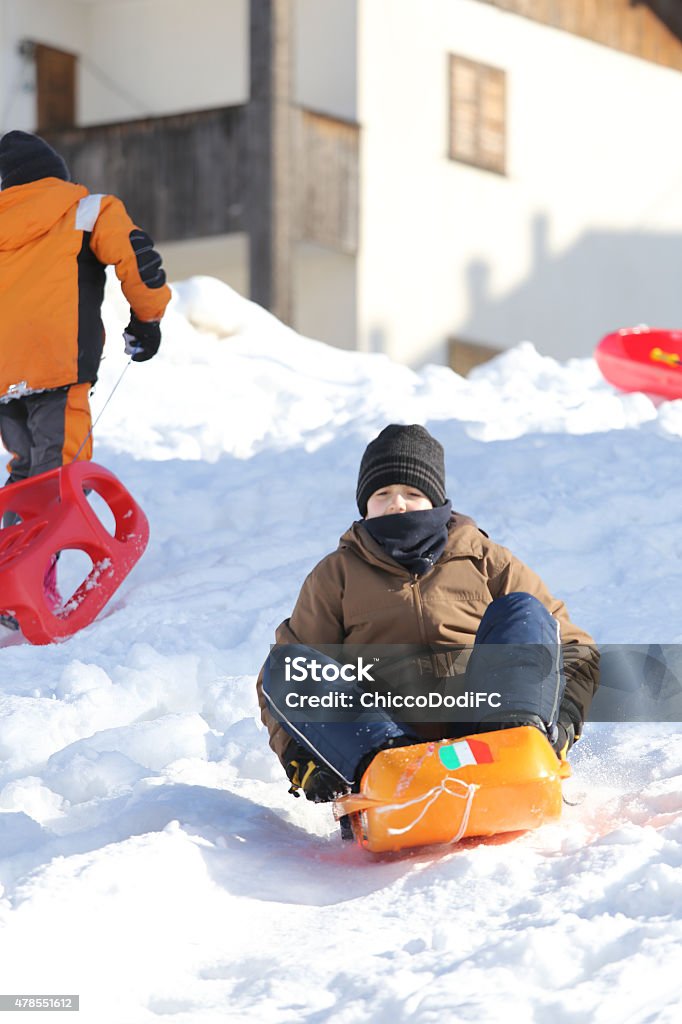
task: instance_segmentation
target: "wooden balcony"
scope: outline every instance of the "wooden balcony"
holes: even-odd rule
[[[46,138],[65,158],[74,180],[85,184],[91,192],[113,193],[123,200],[133,218],[158,241],[187,239],[247,230],[245,199],[247,172],[246,145],[246,106],[217,109],[46,133]]]
[[[269,196],[258,191],[267,187],[267,178],[258,172],[257,162],[264,159],[262,143],[250,119],[249,104],[82,128],[71,128],[44,133],[49,142],[66,158],[74,180],[84,183],[92,192],[114,193],[123,199],[132,217],[159,242],[204,237],[237,232],[253,233],[271,205]],[[288,188],[293,217],[292,234],[295,239],[311,241],[345,253],[356,253],[358,241],[358,126],[293,107],[291,111],[290,141],[293,158]]]

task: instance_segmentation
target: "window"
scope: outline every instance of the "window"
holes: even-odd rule
[[[451,336],[448,340],[448,363],[451,369],[462,376],[467,376],[471,369],[488,361],[501,353],[501,349],[478,343],[462,340]]]
[[[76,79],[77,59],[75,55],[37,42],[34,50],[36,65],[37,91],[37,127],[39,132],[57,130],[72,127],[76,119]]]
[[[449,59],[449,82],[450,102],[449,125],[449,158],[502,174],[506,174],[506,75],[503,70],[450,54]]]

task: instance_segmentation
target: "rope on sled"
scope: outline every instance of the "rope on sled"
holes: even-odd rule
[[[401,828],[388,827],[387,832],[391,835],[402,835],[410,831],[421,821],[438,798],[443,793],[465,801],[465,804],[458,829],[450,842],[455,843],[459,841],[465,833],[469,820],[474,797],[480,786],[475,783],[466,784],[463,780],[452,777],[446,777],[439,784],[418,797],[403,803],[390,804],[377,808],[378,813],[403,809],[426,801],[424,806],[413,821],[406,826]],[[450,782],[464,790],[464,793],[453,791],[449,786]]]
[[[103,413],[121,382],[133,359],[129,359],[107,398],[99,412],[95,420],[91,424],[90,428],[72,461],[77,461],[79,456],[93,432]]]

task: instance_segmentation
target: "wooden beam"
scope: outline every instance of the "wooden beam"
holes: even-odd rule
[[[292,139],[292,113],[291,98],[293,14],[291,0],[250,0],[250,99],[248,105],[248,163],[249,171],[247,211],[250,239],[250,294],[252,299],[272,311],[279,319],[290,324],[293,316],[293,285],[294,191],[295,181]]]

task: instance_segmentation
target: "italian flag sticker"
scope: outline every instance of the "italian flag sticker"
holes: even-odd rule
[[[493,757],[488,745],[482,741],[471,739],[470,740],[458,741],[446,746],[442,746],[439,750],[439,756],[442,763],[448,770],[454,770],[467,765],[493,763]]]

